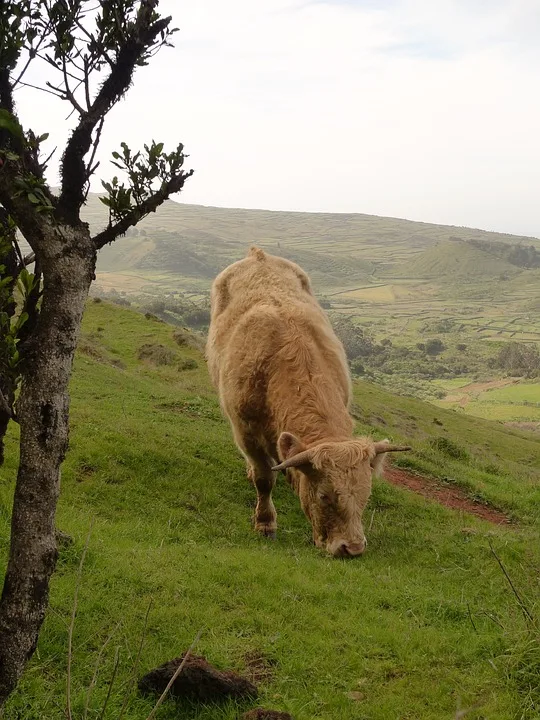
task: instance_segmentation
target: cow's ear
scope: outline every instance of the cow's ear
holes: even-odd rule
[[[280,459],[283,461],[306,450],[306,446],[294,435],[284,431],[280,436],[278,442],[278,450]]]

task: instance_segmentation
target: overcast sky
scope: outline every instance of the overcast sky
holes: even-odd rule
[[[141,69],[127,98],[111,113],[102,144],[100,176],[110,178],[113,172],[106,160],[123,139],[134,148],[153,138],[173,145],[182,140],[196,173],[176,200],[207,205],[309,211],[357,212],[476,227],[514,233],[540,235],[540,0],[162,0],[160,7],[180,29],[173,49],[163,49],[148,68]],[[39,105],[39,132],[51,131],[51,144],[61,140],[67,106],[50,96],[25,90],[18,93],[18,106],[24,126]]]

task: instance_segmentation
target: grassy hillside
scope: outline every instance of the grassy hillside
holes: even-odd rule
[[[411,442],[415,452],[399,459],[403,466],[435,476],[443,488],[457,486],[507,512],[514,520],[509,526],[490,525],[464,513],[449,510],[379,479],[365,515],[369,547],[364,558],[350,562],[330,559],[311,545],[309,527],[292,492],[280,478],[275,495],[280,535],[275,543],[258,538],[249,527],[255,499],[197,350],[175,344],[171,327],[108,304],[90,302],[84,320],[84,332],[72,382],[72,444],[63,470],[58,525],[74,538],[74,544],[63,548],[52,586],[51,604],[35,658],[5,713],[7,720],[59,719],[65,717],[66,643],[78,567],[89,526],[93,525],[81,581],[73,654],[74,717],[83,718],[88,688],[97,664],[97,682],[89,702],[89,718],[99,717],[113,671],[115,652],[120,660],[106,717],[118,718],[143,631],[145,614],[152,600],[138,675],[185,650],[201,627],[204,633],[196,650],[221,667],[249,673],[254,652],[267,664],[259,704],[291,712],[296,720],[332,720],[447,719],[470,707],[470,719],[536,718],[540,715],[538,627],[529,627],[489,546],[491,542],[532,615],[538,615],[540,440],[530,435],[392,394],[376,386],[359,382],[355,388],[358,431]],[[155,717],[162,719],[234,720],[241,711],[235,705],[197,707],[164,703]],[[8,438],[9,463],[2,471],[0,529],[3,563],[8,543],[10,502],[15,468],[15,425]],[[134,694],[124,718],[145,720],[153,703]]]
[[[298,262],[313,275],[321,291],[336,290],[355,282],[369,280],[370,276],[387,271],[398,274],[402,265],[423,251],[450,240],[496,246],[503,244],[533,246],[540,250],[540,240],[467,228],[461,228],[359,214],[302,213],[233,209],[187,205],[168,201],[159,211],[142,222],[135,233],[101,251],[98,266],[99,272],[118,272],[153,281],[161,274],[189,279],[192,286],[206,287],[205,281],[232,262],[244,256],[247,247],[254,243]],[[97,231],[107,222],[106,208],[91,193],[84,216]],[[409,277],[422,277],[412,273]]]
[[[436,397],[440,392],[431,380],[447,380],[449,376],[462,376],[465,382],[501,379],[495,358],[505,342],[540,343],[540,314],[538,310],[538,288],[540,281],[540,243],[538,239],[357,214],[294,213],[200,207],[169,202],[126,237],[101,250],[94,293],[109,293],[152,311],[152,305],[172,302],[180,296],[205,308],[212,279],[222,268],[244,256],[252,242],[299,263],[310,274],[315,291],[335,320],[350,319],[376,342],[391,342],[401,352],[410,354],[407,362],[388,362],[376,357],[375,368],[368,363],[368,376],[396,391],[412,392],[423,398]],[[448,349],[429,370],[415,348],[437,336]],[[96,230],[106,222],[106,208],[91,194],[85,215]],[[524,404],[517,420],[537,422],[537,415]],[[170,307],[165,318],[174,320],[174,308]],[[467,355],[456,351],[457,346],[467,346]],[[469,404],[468,410],[474,412],[476,404]]]
[[[503,274],[515,275],[520,272],[519,268],[471,244],[461,241],[444,240],[420,253],[399,268],[399,272],[406,278],[438,278],[451,277],[454,283],[466,279],[473,280],[492,280]]]

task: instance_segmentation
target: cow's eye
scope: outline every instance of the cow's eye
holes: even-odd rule
[[[323,493],[319,495],[319,497],[320,501],[325,504],[332,504],[333,500],[332,496],[331,495],[326,493]]]

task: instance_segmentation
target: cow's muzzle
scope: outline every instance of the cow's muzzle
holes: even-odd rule
[[[338,544],[332,548],[328,548],[330,553],[337,558],[350,558],[357,557],[363,554],[366,548],[367,542],[365,537],[363,541],[350,543],[344,542]]]

